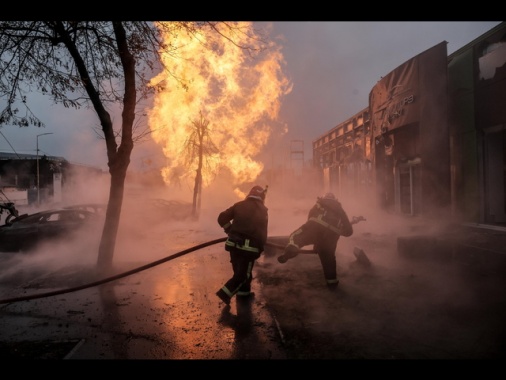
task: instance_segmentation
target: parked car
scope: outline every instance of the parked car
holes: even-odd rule
[[[146,211],[152,215],[160,215],[163,219],[183,220],[191,218],[192,207],[192,203],[175,200],[157,199],[150,199],[146,205]]]
[[[71,209],[84,210],[92,212],[98,214],[105,214],[107,208],[107,204],[91,203],[84,203],[86,204],[81,204],[66,206],[62,207],[65,209]]]
[[[103,221],[103,218],[95,212],[78,208],[63,208],[38,212],[31,214],[25,214],[13,219],[7,224],[0,226],[0,251],[7,252],[28,251],[34,249],[39,243],[49,241],[60,239],[69,239],[75,236],[79,232],[91,231]]]
[[[157,224],[169,221],[182,221],[191,219],[192,209],[192,203],[176,200],[169,200],[157,198],[158,199],[148,199],[140,201],[134,200],[130,200],[123,205],[125,211],[123,215],[128,215],[128,217],[135,221],[147,224]]]

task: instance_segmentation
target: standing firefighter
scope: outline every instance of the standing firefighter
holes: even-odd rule
[[[267,240],[268,218],[268,209],[264,204],[267,189],[260,186],[254,186],[250,191],[245,199],[234,204],[219,214],[217,221],[227,234],[228,238],[225,243],[225,250],[230,252],[230,261],[232,265],[233,275],[216,294],[225,304],[229,305],[232,297],[236,295],[238,300],[245,300],[254,295],[251,291],[252,271],[255,262],[263,251]]]
[[[333,193],[327,193],[322,197],[318,197],[315,205],[310,209],[306,223],[301,226],[292,233],[282,255],[277,258],[279,263],[284,263],[288,260],[297,256],[300,249],[307,245],[313,244],[313,249],[318,255],[321,263],[328,288],[332,290],[336,288],[338,284],[335,251],[340,236],[350,237],[353,233],[353,227],[340,203],[335,197]]]

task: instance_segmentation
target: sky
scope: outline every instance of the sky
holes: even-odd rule
[[[396,21],[392,22],[374,21],[282,21],[273,23],[271,38],[281,45],[285,62],[283,71],[293,84],[293,90],[281,99],[279,122],[287,125],[288,131],[281,141],[270,142],[280,151],[288,153],[292,140],[302,140],[304,145],[304,161],[312,158],[312,141],[366,107],[370,91],[381,78],[408,60],[446,40],[448,55],[452,53],[498,25],[502,21]],[[29,100],[31,108],[45,124],[46,128],[2,126],[0,130],[0,151],[22,154],[35,154],[38,146],[40,155],[60,156],[73,163],[98,167],[107,170],[107,160],[105,142],[101,137],[98,119],[92,110],[75,110],[52,104],[49,99],[33,96]],[[134,170],[143,170],[143,160],[163,157],[160,148],[148,140],[136,145],[132,153],[130,168]],[[114,123],[120,123],[120,115],[113,115]],[[270,162],[275,166],[287,162]]]

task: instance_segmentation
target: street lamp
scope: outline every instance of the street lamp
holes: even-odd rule
[[[44,133],[36,136],[36,155],[37,175],[37,205],[40,206],[40,193],[39,174],[39,156],[38,151],[39,153],[38,143],[38,139],[40,136],[52,134],[54,133]]]

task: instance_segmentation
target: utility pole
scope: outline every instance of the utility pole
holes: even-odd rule
[[[39,167],[39,156],[38,139],[40,136],[52,134],[54,133],[44,133],[42,134],[38,134],[36,137],[36,155],[37,175],[37,206],[40,206],[40,194]]]

